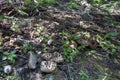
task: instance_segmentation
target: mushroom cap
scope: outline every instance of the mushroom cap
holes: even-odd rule
[[[52,61],[57,62],[55,63],[60,63],[64,61],[64,60],[61,54],[57,52],[55,52],[54,51],[53,56],[51,60]]]
[[[50,60],[52,58],[52,54],[50,53],[45,53],[41,55],[42,58],[46,60]]]
[[[40,68],[42,72],[44,72],[48,73],[52,72],[56,69],[57,65],[55,62],[49,61],[42,61],[41,64],[41,68]]]

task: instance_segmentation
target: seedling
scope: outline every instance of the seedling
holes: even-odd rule
[[[24,45],[20,47],[24,53],[26,53],[34,48],[28,43],[24,44],[22,44]]]
[[[78,74],[80,75],[81,79],[82,80],[91,80],[88,73],[85,71],[81,70]]]
[[[74,2],[72,2],[68,4],[68,7],[72,9],[75,9],[79,6]]]
[[[66,61],[68,62],[72,62],[73,60],[77,55],[78,53],[79,55],[79,51],[83,49],[84,47],[85,49],[85,47],[81,45],[82,46],[71,48],[70,46],[71,42],[70,41],[66,41],[65,43],[64,41],[63,50],[63,56],[64,56]],[[73,40],[73,42],[74,42],[74,41]]]
[[[3,53],[4,55],[2,59],[3,60],[7,60],[11,63],[15,63],[15,58],[18,56],[14,53],[16,53],[16,50],[14,50],[10,52],[6,51]]]

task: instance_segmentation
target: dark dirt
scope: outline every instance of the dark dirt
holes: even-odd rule
[[[118,32],[119,34],[120,28],[115,28],[114,24],[113,26],[106,17],[112,16],[114,17],[116,22],[119,22],[120,20],[117,15],[113,16],[114,15],[106,15],[90,13],[92,15],[93,19],[88,18],[86,19],[81,15],[77,14],[65,13],[63,12],[71,12],[65,8],[67,10],[65,11],[57,12],[52,11],[52,12],[47,11],[43,12],[42,13],[41,11],[42,15],[36,16],[29,18],[18,18],[18,22],[17,20],[16,23],[20,24],[26,20],[24,19],[29,19],[30,21],[26,22],[27,24],[19,28],[17,32],[13,30],[12,30],[11,26],[15,21],[11,19],[10,20],[6,20],[6,19],[0,22],[0,38],[4,38],[4,39],[1,46],[0,47],[0,57],[1,55],[0,62],[0,79],[3,80],[6,78],[9,78],[9,76],[18,76],[23,80],[30,80],[30,78],[31,74],[36,73],[41,73],[40,68],[40,63],[42,60],[39,54],[37,54],[39,60],[37,64],[37,68],[33,70],[32,70],[27,67],[28,59],[29,56],[28,51],[24,52],[18,47],[21,47],[17,44],[10,45],[10,40],[14,38],[17,38],[17,36],[21,36],[23,40],[23,42],[26,40],[30,42],[29,44],[33,47],[29,50],[32,51],[36,53],[38,53],[38,51],[41,51],[41,53],[48,52],[52,53],[56,51],[63,53],[63,48],[62,48],[64,40],[65,41],[71,39],[71,35],[72,36],[78,32],[88,32],[93,35],[94,35],[98,34],[103,35],[109,32]],[[58,64],[58,67],[56,71],[50,74],[48,74],[42,73],[43,77],[48,79],[47,80],[97,80],[120,80],[120,64],[119,59],[114,59],[113,61],[109,59],[110,55],[99,47],[97,47],[96,52],[95,54],[88,56],[87,57],[87,52],[93,49],[89,48],[91,47],[87,47],[79,53],[73,61],[74,62],[64,62],[60,64]],[[10,51],[12,50],[16,50],[17,52],[17,56],[16,60],[14,64],[10,64],[16,69],[9,75],[4,74],[3,70],[3,66],[10,63],[6,61],[1,60],[3,55],[2,53],[6,51]],[[79,23],[80,21],[84,21],[85,23],[88,27],[81,27]],[[46,44],[49,39],[53,39],[53,43],[50,45]],[[41,27],[43,27],[43,29],[40,33],[36,34],[37,30]],[[70,35],[70,37],[66,38],[65,39],[65,35],[61,34],[63,32]],[[36,38],[41,37],[45,38],[41,42]],[[118,36],[117,40],[113,40],[113,43],[117,43],[120,39]],[[78,10],[72,10],[79,14]],[[83,70],[86,73],[82,73]],[[61,5],[63,4],[61,0]],[[67,16],[69,17],[64,17]],[[106,26],[107,23],[107,28]]]

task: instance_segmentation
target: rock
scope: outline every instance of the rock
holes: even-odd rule
[[[57,52],[55,52],[54,51],[53,56],[51,60],[52,61],[57,62],[55,63],[60,63],[64,61],[64,60],[61,54]]]
[[[40,56],[37,60],[37,62],[38,64],[42,62],[42,58]]]
[[[4,73],[9,74],[12,72],[12,66],[11,65],[7,65],[5,66],[4,67]]]
[[[54,41],[51,39],[49,40],[48,40],[47,44],[50,45],[52,45],[50,44]]]
[[[28,66],[30,69],[35,69],[36,67],[37,60],[37,56],[32,52],[28,52],[30,53],[29,59]]]
[[[49,61],[42,61],[41,64],[41,68],[40,68],[42,72],[48,73],[52,72],[56,69],[57,65],[55,62]]]
[[[68,46],[73,49],[77,48],[77,43],[73,42],[75,43],[72,43]]]
[[[45,53],[41,55],[42,58],[46,60],[50,60],[52,58],[52,54],[50,53]]]
[[[42,76],[42,74],[37,73],[33,73],[31,76],[30,80],[44,80]]]

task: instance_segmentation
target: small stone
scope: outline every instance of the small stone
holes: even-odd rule
[[[45,53],[41,55],[42,58],[46,60],[50,60],[52,58],[52,54],[50,53]]]
[[[51,39],[49,40],[48,40],[47,44],[50,45],[52,45],[50,44],[54,41]]]
[[[33,73],[31,76],[30,80],[43,80],[42,74],[37,73]]]
[[[71,43],[69,47],[73,49],[77,48],[77,43]]]
[[[4,67],[4,73],[9,74],[12,72],[12,66],[11,65],[7,65],[5,66]]]
[[[37,57],[34,53],[30,52],[29,51],[30,55],[29,58],[28,67],[31,69],[35,69],[36,68],[37,58]]]
[[[48,73],[52,72],[56,69],[57,65],[55,62],[49,61],[42,61],[41,64],[41,68],[40,68],[42,72]]]

